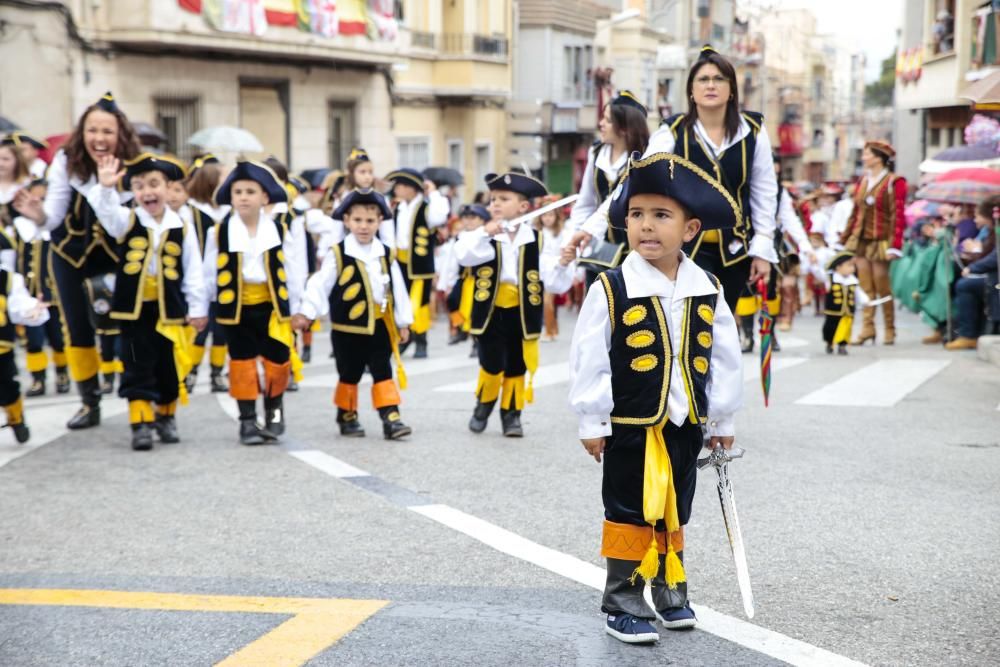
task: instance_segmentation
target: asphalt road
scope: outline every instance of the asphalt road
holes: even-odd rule
[[[566,401],[565,365],[573,316],[562,313],[563,339],[543,347],[535,404],[524,413],[525,439],[503,439],[495,415],[485,435],[473,436],[465,427],[474,400],[464,386],[476,377],[466,346],[447,347],[443,320],[431,334],[431,360],[406,360],[410,383],[401,413],[415,433],[407,442],[384,442],[366,387],[362,386],[363,441],[338,438],[331,399],[335,378],[327,336],[319,333],[301,391],[285,399],[290,430],[282,447],[243,448],[236,443],[231,401],[200,388],[178,418],[183,442],[138,454],[130,450],[122,400],[106,401],[106,421],[98,430],[69,434],[60,429],[76,400],[53,396],[27,401],[27,418],[36,437],[28,448],[15,446],[9,431],[0,435],[0,665],[154,665],[269,664],[352,665],[713,665],[828,664],[836,657],[877,665],[980,665],[1000,663],[997,502],[1000,498],[1000,371],[968,354],[921,346],[918,320],[904,316],[898,345],[852,348],[849,357],[826,356],[819,341],[821,320],[802,316],[776,356],[770,408],[764,409],[754,369],[747,370],[746,407],[736,423],[747,457],[732,467],[756,600],[756,618],[746,624],[712,480],[703,472],[685,551],[692,601],[715,612],[699,631],[662,634],[656,647],[628,647],[603,634],[599,592],[589,582],[599,578],[600,467],[582,451]],[[347,601],[343,611],[302,611],[300,598]],[[320,648],[297,658],[311,642]]]

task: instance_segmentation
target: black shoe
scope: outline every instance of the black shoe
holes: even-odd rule
[[[223,393],[228,392],[228,387],[223,377],[221,368],[213,368],[210,378],[211,384],[211,393]]]
[[[189,395],[193,393],[197,380],[198,373],[197,368],[193,368],[188,374],[184,381],[186,391]]]
[[[26,442],[30,439],[30,431],[26,424],[23,421],[16,424],[8,424],[12,430],[17,443],[22,444]]]
[[[298,392],[299,388],[298,384],[294,377],[290,377],[288,384],[285,390],[287,392]]]
[[[781,347],[779,342],[777,338],[772,334],[772,351],[775,352],[779,352],[781,351]]]
[[[346,411],[338,408],[337,419],[341,436],[348,437],[364,437],[365,433],[363,428],[358,421],[358,413],[355,411]]]
[[[285,433],[285,424],[283,412],[283,403],[281,397],[273,399],[265,399],[265,430],[277,437]]]
[[[302,353],[300,356],[301,361],[304,363],[311,363],[311,346],[303,346]]]
[[[503,435],[506,437],[523,437],[523,431],[520,419],[520,410],[501,410],[501,416]]]
[[[476,433],[480,433],[485,430],[489,418],[495,405],[496,400],[488,403],[478,402],[470,419],[469,424],[469,429]]]
[[[427,333],[422,333],[415,335],[415,346],[414,359],[423,359],[428,357],[428,352]]]
[[[469,336],[468,332],[460,329],[449,338],[448,345],[453,345],[458,344],[467,340]]]
[[[328,358],[335,359],[336,357],[336,353],[334,349],[331,349],[331,351],[329,355],[328,354]]]
[[[277,440],[276,436],[258,425],[255,418],[240,418],[239,437],[240,443],[246,445],[253,445],[270,444]]]
[[[392,406],[378,409],[383,423],[383,433],[386,440],[394,440],[402,438],[411,434],[413,429],[401,422],[398,407]]]
[[[150,451],[153,447],[153,437],[154,427],[148,423],[132,424],[132,435],[131,448],[135,451]]]
[[[753,338],[745,338],[741,343],[741,351],[745,354],[752,353],[754,348],[754,342]]]
[[[67,394],[70,390],[70,380],[66,370],[57,370],[56,381],[56,388],[57,394]]]
[[[115,373],[104,375],[101,384],[100,392],[105,395],[113,393],[114,389],[115,379]]]
[[[171,444],[180,442],[179,434],[177,430],[175,417],[172,415],[157,415],[154,425],[155,430],[159,437],[161,443]]]
[[[843,356],[847,356],[848,352],[846,344],[840,344],[838,347],[837,354]]]
[[[832,344],[827,344],[826,347],[826,353],[830,355],[834,354],[834,350]]]
[[[407,350],[413,341],[414,337],[412,334],[411,337],[405,342],[401,342],[399,345],[399,352],[400,356],[404,355]],[[333,356],[332,352],[330,356]]]
[[[478,346],[479,344],[477,339],[473,339],[473,343],[470,351],[469,358],[476,358],[478,355]]]
[[[99,405],[91,406],[85,404],[81,406],[72,418],[67,423],[67,428],[71,430],[78,430],[98,426],[101,420]]]
[[[38,371],[33,373],[32,372],[33,380],[31,386],[25,393],[25,397],[35,397],[44,395],[46,391],[45,380],[45,371]]]

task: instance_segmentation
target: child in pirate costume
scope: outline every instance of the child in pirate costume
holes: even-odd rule
[[[88,202],[107,233],[118,241],[122,254],[116,273],[111,317],[120,322],[124,369],[119,395],[128,400],[133,451],[152,450],[154,430],[162,443],[179,443],[175,417],[178,399],[187,399],[179,390],[189,368],[189,343],[183,327],[187,323],[200,332],[207,324],[208,305],[205,290],[201,257],[196,235],[167,203],[168,182],[184,180],[186,173],[182,164],[166,157],[144,153],[125,163],[123,171],[117,158],[105,156],[98,160],[98,186],[88,194]],[[121,207],[116,189],[120,178],[123,188],[133,192],[136,207]]]
[[[301,256],[305,257],[307,272],[306,278],[311,277],[318,269],[317,238],[330,234],[335,226],[334,220],[312,206],[306,196],[310,185],[298,176],[289,176],[288,183],[294,190],[290,207],[293,215],[290,228],[294,238],[299,239]],[[310,363],[313,333],[320,330],[318,322],[314,322],[312,326],[302,332],[302,352],[300,356],[303,363]]]
[[[425,180],[418,170],[407,168],[402,168],[387,175],[387,180],[393,181],[393,195],[397,200],[394,213],[393,239],[382,238],[382,242],[395,249],[397,258],[402,268],[414,315],[414,320],[411,330],[415,347],[414,358],[427,358],[427,332],[431,325],[430,300],[435,272],[434,249],[436,238],[435,229],[448,222],[449,202],[430,181]]]
[[[270,217],[265,210],[268,204],[287,202],[287,193],[272,170],[262,163],[240,160],[217,190],[215,198],[218,205],[232,205],[232,210],[208,235],[204,259],[206,288],[214,298],[217,320],[225,326],[230,360],[229,365],[230,395],[238,401],[240,419],[239,436],[241,444],[254,445],[276,441],[285,429],[282,397],[289,383],[293,337],[290,322],[292,313],[296,311],[303,286],[304,258],[296,256],[297,244],[284,223]],[[260,392],[257,367],[257,357],[263,357],[265,425],[263,429],[256,421],[256,401]]]
[[[712,446],[733,447],[734,417],[742,402],[742,363],[737,330],[719,280],[699,267],[681,249],[702,230],[735,226],[741,212],[736,200],[705,171],[675,154],[654,154],[631,163],[627,179],[612,196],[609,223],[627,229],[631,252],[621,267],[605,272],[589,289],[575,328],[570,357],[570,404],[579,417],[579,436],[585,448],[599,462],[604,454],[603,498],[605,513],[601,554],[607,559],[607,581],[602,604],[608,634],[628,643],[655,642],[659,636],[651,621],[658,617],[667,629],[692,628],[697,621],[689,605],[682,559],[684,526],[689,520],[696,481],[696,461],[706,433]],[[644,583],[650,583],[655,610],[648,607],[643,598]]]
[[[459,266],[455,253],[455,244],[458,238],[451,238],[443,249],[443,260],[439,269],[437,290],[447,294],[446,300],[449,312],[449,319],[453,332],[449,340],[449,345],[458,344],[468,339],[471,326],[471,313],[474,289],[474,281],[470,268]],[[491,218],[489,212],[484,206],[477,204],[467,204],[462,206],[459,213],[458,228],[460,233],[474,230],[489,222]]]
[[[294,326],[304,331],[313,321],[329,312],[339,378],[334,397],[341,436],[364,437],[364,431],[358,420],[358,385],[367,366],[373,377],[372,402],[382,419],[384,438],[394,440],[410,435],[411,429],[399,420],[400,395],[393,377],[390,360],[393,356],[399,361],[398,342],[407,340],[412,319],[411,307],[402,273],[386,247],[375,237],[380,223],[393,215],[383,196],[370,189],[352,191],[344,197],[333,217],[343,220],[349,232],[344,239],[332,247],[319,272],[309,279]],[[399,385],[405,388],[405,376],[400,365]]]
[[[525,381],[526,373],[534,374],[538,364],[538,340],[542,331],[544,290],[560,294],[571,288],[575,266],[563,256],[541,253],[541,234],[526,223],[511,230],[504,229],[503,223],[530,212],[533,199],[549,194],[543,183],[529,176],[519,173],[487,174],[485,180],[490,192],[490,210],[493,220],[483,227],[460,234],[454,248],[459,266],[470,267],[475,280],[471,316],[471,332],[477,339],[480,368],[476,391],[477,402],[469,423],[470,431],[482,433],[499,398],[503,433],[506,437],[523,437],[520,415],[525,403],[532,400],[531,384]]]
[[[13,131],[1,143],[15,146],[20,152],[28,169],[29,173],[33,179],[44,179],[48,165],[39,155],[40,151],[47,149],[49,145],[44,140],[36,139],[21,131]]]
[[[68,393],[70,388],[60,309],[54,302],[54,282],[50,271],[49,258],[51,239],[49,232],[40,228],[31,220],[18,216],[13,219],[13,238],[17,254],[17,272],[24,277],[25,286],[29,293],[41,301],[49,304],[49,319],[43,325],[26,327],[27,349],[26,365],[33,378],[32,384],[24,396],[31,397],[44,395],[46,390],[46,369],[48,365],[48,357],[44,348],[47,342],[52,351],[52,358],[56,372],[56,391],[60,394]],[[34,197],[44,198],[45,180],[35,180],[28,187]]]
[[[860,287],[854,260],[854,253],[845,250],[836,254],[826,265],[828,276],[827,292],[825,296],[823,334],[827,354],[833,354],[836,345],[838,355],[848,355],[847,346],[850,341],[855,309],[858,304],[864,309],[871,299]]]

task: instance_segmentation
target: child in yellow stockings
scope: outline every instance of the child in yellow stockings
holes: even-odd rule
[[[322,267],[309,281],[293,324],[300,330],[306,330],[311,321],[329,312],[339,378],[334,398],[341,435],[352,437],[365,436],[358,419],[358,385],[367,366],[373,378],[372,401],[382,420],[384,438],[394,440],[409,435],[412,430],[399,419],[400,394],[392,375],[391,360],[399,358],[398,343],[407,340],[413,316],[402,272],[386,247],[375,237],[380,223],[392,215],[382,195],[370,189],[352,191],[344,197],[333,217],[344,221],[348,233],[323,260]]]
[[[88,201],[105,231],[118,241],[123,253],[116,272],[114,296],[111,305],[111,317],[121,324],[121,344],[124,369],[119,395],[128,400],[133,450],[152,449],[154,430],[163,444],[179,442],[175,418],[181,383],[190,365],[187,355],[189,345],[184,330],[185,323],[200,331],[207,325],[207,306],[201,258],[196,235],[167,204],[168,183],[185,178],[185,169],[181,164],[163,156],[144,153],[125,163],[123,171],[117,158],[105,156],[98,161],[98,186],[88,194]],[[131,190],[137,205],[133,208],[121,207],[116,187],[120,178],[124,189]]]
[[[850,340],[856,305],[865,308],[871,299],[861,288],[856,273],[854,253],[844,250],[832,257],[825,267],[828,274],[827,287],[824,303],[824,322],[822,331],[827,354],[833,354],[836,345],[838,355],[848,355],[847,345]]]
[[[588,291],[575,328],[570,355],[570,403],[579,417],[579,436],[588,453],[604,463],[602,492],[605,512],[601,553],[607,560],[607,578],[601,609],[607,614],[606,633],[630,644],[655,642],[660,637],[652,621],[658,618],[666,629],[692,628],[697,621],[688,603],[683,563],[683,527],[689,520],[695,488],[697,458],[707,435],[709,446],[734,446],[734,414],[742,406],[742,361],[737,329],[719,280],[696,265],[680,249],[703,229],[732,228],[740,218],[740,206],[717,181],[693,163],[674,155],[659,152],[630,164],[627,178],[611,196],[609,224],[626,231],[631,251],[621,266],[601,274]],[[643,588],[650,584],[653,609],[644,602]]]
[[[232,205],[232,211],[209,233],[204,257],[206,286],[210,294],[214,294],[216,320],[225,326],[230,359],[229,366],[230,395],[238,401],[240,422],[239,437],[242,444],[253,445],[276,441],[284,431],[283,396],[290,379],[292,335],[291,314],[297,311],[299,298],[304,285],[305,258],[296,256],[296,245],[286,225],[269,217],[265,209],[269,204],[287,201],[287,192],[271,169],[258,162],[240,161],[217,190],[215,200],[220,205]],[[261,428],[256,419],[256,401],[260,392],[257,357],[263,358],[265,426]]]
[[[27,442],[30,437],[30,432],[24,420],[23,409],[23,400],[21,396],[14,350],[16,340],[15,325],[23,325],[27,327],[36,327],[45,324],[49,317],[49,305],[31,296],[25,287],[23,277],[4,266],[0,271],[0,403],[6,412],[7,424],[12,430],[17,443]]]
[[[443,258],[439,271],[437,290],[447,294],[447,302],[450,323],[453,331],[448,345],[458,344],[468,339],[471,326],[471,313],[475,282],[470,268],[459,266],[454,250],[457,239],[452,238],[443,249]],[[492,220],[489,212],[484,206],[477,204],[467,204],[462,206],[459,212],[459,232],[477,229]]]
[[[480,369],[476,392],[477,403],[469,423],[470,430],[477,433],[484,431],[498,398],[500,403],[503,434],[508,437],[522,437],[521,412],[526,401],[531,402],[531,385],[526,383],[526,374],[535,372],[538,364],[538,339],[542,331],[544,290],[563,294],[573,283],[573,263],[558,256],[541,253],[540,233],[526,223],[509,230],[504,224],[532,210],[532,200],[547,194],[546,186],[532,177],[517,173],[487,174],[486,184],[490,191],[491,222],[475,230],[461,233],[455,245],[455,253],[460,266],[469,267],[475,280],[471,318],[471,333],[477,337]]]

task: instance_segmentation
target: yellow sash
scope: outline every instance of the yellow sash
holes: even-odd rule
[[[241,293],[241,304],[250,306],[270,302],[271,298],[269,287],[266,283],[255,284],[247,283],[243,283]]]

